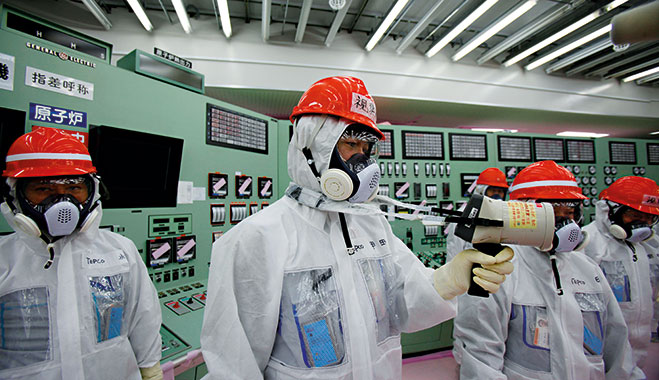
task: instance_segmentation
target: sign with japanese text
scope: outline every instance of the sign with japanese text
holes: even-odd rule
[[[192,63],[189,61],[156,47],[154,47],[154,55],[159,56],[166,59],[181,65],[189,69],[192,69]]]
[[[509,228],[530,229],[537,229],[537,216],[534,203],[516,202],[508,202],[508,210]]]
[[[88,147],[88,136],[89,134],[85,132],[74,131],[61,129],[59,128],[55,128],[63,132],[72,136],[77,139],[81,142],[87,147]],[[32,126],[32,131],[34,131],[41,128],[48,128],[50,127],[46,127],[35,125]]]
[[[89,100],[93,100],[94,90],[94,84],[80,80],[64,76],[28,66],[26,68],[25,85],[42,89],[59,93],[66,95],[73,96]]]
[[[45,122],[66,126],[75,127],[86,129],[87,127],[87,116],[85,112],[78,111],[62,108],[39,104],[34,103],[30,103],[30,109],[29,116],[30,120]]]
[[[13,91],[14,73],[14,67],[15,57],[11,56],[0,53],[0,89],[4,89],[6,90]]]

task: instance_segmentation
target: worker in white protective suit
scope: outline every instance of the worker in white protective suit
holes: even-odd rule
[[[653,304],[656,300],[656,295],[653,299],[652,276],[649,255],[653,250],[649,240],[653,235],[652,226],[656,224],[659,217],[659,187],[652,179],[633,176],[621,177],[600,193],[596,206],[596,219],[583,229],[592,237],[592,242],[584,250],[602,269],[622,310],[628,329],[629,338],[636,366],[643,364],[651,339],[651,325],[653,313]],[[633,379],[646,379],[645,375],[639,367],[636,367]]]
[[[552,161],[541,161],[528,166],[517,175],[510,189],[511,204],[518,200],[553,203],[555,218],[555,234],[551,249],[546,253],[532,247],[515,246],[515,270],[496,293],[487,298],[459,297],[459,312],[455,320],[458,331],[455,344],[462,346],[462,359],[460,367],[460,379],[536,379],[571,380],[594,379],[628,379],[633,369],[631,350],[627,337],[627,329],[619,306],[600,268],[586,256],[575,251],[585,240],[578,224],[583,196],[572,174]]]
[[[508,187],[506,177],[500,169],[494,167],[490,167],[481,172],[475,182],[472,194],[477,194],[486,196],[493,199],[501,200],[505,200]],[[450,260],[460,252],[466,249],[473,248],[472,244],[462,239],[455,235],[456,224],[450,224],[447,230],[447,244],[446,261]]]
[[[453,297],[466,291],[472,278],[471,262],[482,262],[486,269],[474,271],[474,281],[490,292],[494,292],[512,269],[510,249],[503,250],[495,258],[474,250],[464,251],[451,262],[435,271],[425,267],[393,233],[377,204],[367,202],[378,191],[379,169],[375,160],[377,142],[383,136],[376,126],[376,106],[361,80],[350,77],[332,77],[318,81],[305,92],[292,114],[295,130],[288,151],[288,171],[292,181],[285,196],[267,208],[243,221],[214,243],[209,275],[208,294],[201,337],[202,351],[210,373],[203,379],[355,379],[400,379],[402,370],[400,333],[422,330],[452,318],[455,313]]]
[[[161,357],[161,338],[159,333],[161,317],[157,296],[137,249],[131,241],[117,234],[99,228],[101,213],[98,177],[86,147],[72,136],[54,128],[40,128],[17,139],[8,150],[6,171],[2,172],[10,189],[3,194],[2,213],[16,233],[0,238],[0,379],[59,380],[86,379],[116,380],[163,379],[159,361]]]

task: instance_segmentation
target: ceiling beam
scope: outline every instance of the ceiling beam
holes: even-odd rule
[[[347,0],[345,4],[341,9],[337,11],[329,31],[324,42],[325,46],[329,47],[332,43],[336,36],[341,26],[351,4],[353,0]]]
[[[296,44],[302,42],[307,24],[313,0],[304,0],[300,11],[300,15],[296,31],[295,40]]]

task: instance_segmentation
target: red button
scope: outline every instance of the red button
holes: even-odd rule
[[[173,308],[179,308],[180,306],[178,301],[176,301],[175,303],[174,301]]]

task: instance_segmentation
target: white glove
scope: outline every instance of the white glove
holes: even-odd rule
[[[160,366],[159,362],[154,365],[154,366],[147,368],[139,368],[141,375],[142,379],[145,380],[163,380],[163,372]]]
[[[511,273],[514,267],[510,261],[514,255],[513,250],[509,247],[505,247],[495,256],[490,256],[475,249],[470,249],[464,250],[457,255],[450,261],[436,270],[433,274],[433,278],[434,286],[437,291],[444,299],[449,300],[458,295],[465,293],[469,288],[472,276],[471,271],[473,263],[481,264],[483,268],[473,268],[473,279],[477,284],[490,293],[494,293],[498,290],[500,285],[505,279],[505,275]]]

